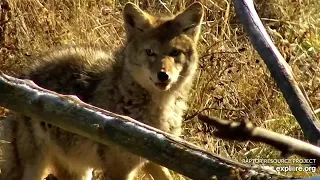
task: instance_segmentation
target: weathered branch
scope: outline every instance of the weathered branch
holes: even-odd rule
[[[276,148],[282,152],[283,156],[287,156],[292,154],[296,154],[303,157],[310,159],[315,159],[316,166],[320,166],[320,148],[311,144],[304,142],[294,138],[265,129],[259,127],[255,127],[250,121],[244,122],[234,122],[213,117],[209,117],[204,115],[199,115],[198,118],[208,124],[214,126],[219,130],[214,134],[218,137],[231,140],[246,141],[250,140],[251,141],[260,142],[265,143],[272,146]]]
[[[263,25],[254,8],[253,0],[233,0],[233,3],[238,16],[241,20],[246,30],[253,45],[263,59],[284,96],[290,108],[292,113],[295,117],[299,123],[303,131],[305,136],[311,143],[320,145],[320,128],[318,120],[299,88],[297,83],[294,78],[292,71],[288,64],[287,64],[278,50],[272,42]]]
[[[21,80],[2,74],[0,77],[0,106],[13,110],[31,117],[42,119],[42,120],[66,130],[83,136],[104,144],[114,143],[125,148],[129,151],[166,167],[193,179],[209,179],[213,177],[220,179],[224,177],[237,176],[251,176],[252,170],[248,165],[239,163],[208,153],[193,145],[181,139],[141,123],[128,117],[121,116],[87,104],[72,96],[61,95],[56,93],[39,87],[31,81]],[[255,177],[263,175],[265,179],[270,175],[262,170],[253,170],[259,174],[253,174]]]

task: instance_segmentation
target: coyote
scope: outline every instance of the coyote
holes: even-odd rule
[[[123,10],[124,27],[126,31],[126,42],[124,47],[113,53],[105,47],[75,46],[56,50],[35,58],[34,62],[28,69],[21,78],[31,79],[39,86],[64,94],[72,94],[77,96],[82,100],[91,104],[119,114],[131,117],[144,123],[169,133],[179,136],[181,132],[182,116],[187,107],[186,103],[198,63],[198,57],[196,47],[199,37],[203,14],[203,6],[199,3],[194,3],[181,13],[171,17],[157,17],[149,14],[132,3],[127,3]],[[32,118],[16,113],[11,113],[3,122],[3,130],[1,138],[10,142],[2,145],[3,157],[4,162],[1,163],[1,180],[41,180],[51,173],[60,180],[80,180],[91,179],[92,169],[101,170],[104,179],[119,180],[130,180],[134,178],[140,168],[157,180],[173,179],[167,169],[131,153],[120,147],[113,144],[105,145],[93,141],[84,137],[68,132],[45,122],[41,119]]]

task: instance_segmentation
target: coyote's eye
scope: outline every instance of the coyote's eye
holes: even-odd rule
[[[156,54],[150,49],[146,49],[145,51],[148,56],[155,56]]]
[[[175,49],[171,51],[169,55],[175,57],[175,56],[179,56],[181,53],[181,51],[176,49]]]

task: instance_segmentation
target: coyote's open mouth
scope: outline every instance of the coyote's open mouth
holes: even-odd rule
[[[154,83],[156,87],[163,91],[164,91],[168,90],[171,86],[171,81],[163,82],[156,82],[150,77],[149,79]]]
[[[155,83],[156,87],[157,87],[162,90],[166,90],[169,89],[169,83],[157,82],[159,83]]]

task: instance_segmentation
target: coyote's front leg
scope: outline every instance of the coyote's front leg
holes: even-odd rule
[[[168,169],[157,164],[152,162],[150,162],[146,164],[143,169],[145,173],[150,175],[155,180],[171,180],[173,179]]]

